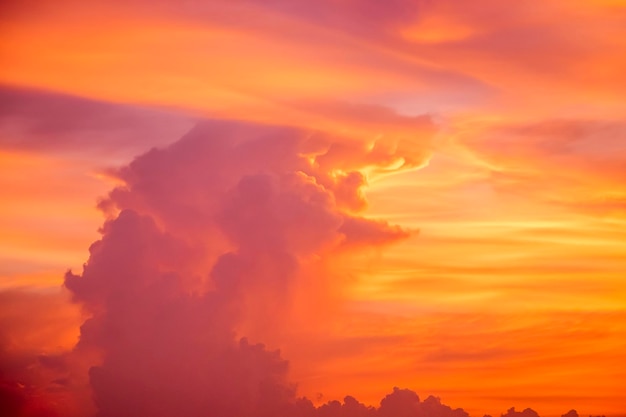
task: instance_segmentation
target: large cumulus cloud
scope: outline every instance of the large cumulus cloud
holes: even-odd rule
[[[333,254],[364,245],[381,245],[405,237],[408,232],[385,222],[369,220],[358,214],[364,203],[360,190],[366,180],[357,169],[374,164],[387,164],[400,155],[363,151],[361,146],[346,140],[291,128],[263,126],[234,122],[205,121],[168,148],[151,150],[115,173],[123,183],[100,203],[109,217],[102,229],[102,239],[93,244],[81,274],[67,273],[65,284],[89,317],[82,326],[80,339],[74,354],[95,354],[100,360],[88,370],[98,416],[150,415],[155,416],[220,414],[225,416],[274,415],[295,401],[295,387],[287,379],[288,364],[279,353],[260,344],[263,336],[280,323],[281,315],[296,314],[289,301],[303,279],[317,279],[305,272]],[[354,153],[333,154],[333,165],[324,161],[340,142],[343,149],[355,146]],[[355,168],[350,171],[339,170],[347,166]]]

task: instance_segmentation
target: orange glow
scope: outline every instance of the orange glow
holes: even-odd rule
[[[58,285],[66,268],[79,266],[86,253],[86,245],[97,237],[97,230],[101,217],[95,207],[98,195],[103,194],[107,186],[89,176],[89,167],[82,167],[75,162],[18,152],[0,152],[0,185],[3,202],[0,208],[0,245],[4,266],[0,273],[2,287],[28,285],[31,280],[41,285]]]
[[[299,127],[341,138],[335,154],[315,142],[294,181],[303,180],[302,189],[332,189],[332,199],[341,199],[343,182],[353,170],[363,174],[363,201],[331,202],[345,212],[390,222],[413,233],[391,244],[383,240],[362,252],[341,246],[339,237],[306,258],[304,264],[320,275],[317,288],[296,288],[288,329],[257,329],[254,336],[283,353],[299,393],[319,404],[348,395],[375,406],[394,385],[414,389],[422,398],[432,394],[474,416],[503,413],[512,406],[535,409],[543,417],[558,417],[574,407],[582,415],[624,416],[626,364],[626,2],[621,0],[550,0],[536,3],[483,0],[472,2],[432,1],[417,9],[361,9],[353,2],[328,2],[339,9],[331,15],[298,1],[291,8],[260,2],[207,1],[204,9],[170,9],[137,0],[122,6],[116,2],[33,2],[33,9],[15,4],[0,20],[0,87],[44,95],[67,95],[115,106],[133,106],[129,114],[147,109],[171,113],[188,123],[203,117]],[[49,291],[60,286],[66,270],[80,271],[106,215],[95,206],[114,187],[126,184],[111,169],[128,164],[136,154],[178,140],[180,134],[151,143],[152,130],[136,140],[136,148],[120,146],[111,138],[130,129],[125,114],[85,122],[79,108],[62,115],[80,128],[70,135],[53,122],[41,123],[26,110],[14,111],[10,104],[0,109],[0,291]],[[65,295],[45,299],[35,318],[22,324],[15,313],[41,298],[6,305],[12,352],[67,353],[75,346],[83,317]],[[330,167],[324,181],[302,171]],[[91,136],[112,126],[106,136]]]
[[[428,43],[439,43],[461,41],[475,35],[474,29],[459,23],[451,21],[446,21],[445,18],[437,17],[427,17],[413,26],[411,26],[402,32],[403,37],[410,41]]]

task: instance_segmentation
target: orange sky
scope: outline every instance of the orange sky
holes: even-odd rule
[[[321,333],[313,326],[280,343],[301,394],[327,401],[348,394],[373,405],[394,386],[412,388],[421,395],[435,394],[452,407],[462,407],[473,416],[501,413],[512,406],[533,408],[543,416],[558,416],[574,408],[581,414],[626,415],[626,107],[626,0],[473,1],[312,2],[192,1],[181,7],[174,1],[8,1],[0,15],[0,97],[0,289],[56,294],[66,270],[80,268],[104,218],[95,203],[118,183],[108,171],[152,147],[176,141],[200,116],[296,126],[345,136],[367,148],[401,149],[414,158],[338,169],[359,169],[367,176],[365,215],[420,231],[392,245],[331,259],[334,272],[353,277],[341,295],[342,307],[332,326]],[[18,303],[1,318],[15,321],[11,349],[69,349],[76,342],[80,314],[66,299],[57,310],[60,340],[37,337],[41,322],[17,323]]]

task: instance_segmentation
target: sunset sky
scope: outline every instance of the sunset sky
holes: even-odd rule
[[[414,391],[422,400],[432,395],[474,417],[530,408],[543,417],[558,417],[574,408],[581,416],[626,417],[626,0],[181,0],[8,0],[0,4],[0,406],[16,416],[169,416],[173,415],[267,416],[305,396],[317,407],[350,396],[387,414],[380,401],[397,387]]]

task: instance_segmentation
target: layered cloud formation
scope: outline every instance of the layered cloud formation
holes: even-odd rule
[[[275,415],[295,399],[295,387],[287,382],[287,362],[277,353],[244,338],[250,334],[258,338],[281,323],[281,317],[298,311],[296,292],[307,291],[309,309],[330,302],[322,288],[342,285],[324,272],[329,257],[352,248],[385,244],[407,236],[408,232],[385,222],[366,219],[357,215],[364,205],[361,189],[365,181],[360,171],[336,171],[334,167],[388,166],[402,156],[381,149],[380,143],[366,149],[362,144],[296,129],[207,120],[167,148],[151,150],[114,174],[124,183],[115,189],[100,204],[110,217],[101,230],[103,238],[93,244],[82,274],[67,273],[65,284],[88,318],[82,325],[79,343],[64,361],[83,361],[82,356],[99,358],[99,364],[89,367],[89,379],[99,416],[147,415],[168,416],[182,413],[190,416],[216,412],[222,415]]]
[[[277,415],[294,395],[294,389],[286,381],[287,364],[277,353],[241,338],[243,328],[255,335],[262,335],[265,327],[277,326],[281,316],[290,312],[289,303],[306,270],[342,246],[378,244],[404,237],[404,230],[350,214],[361,205],[359,194],[363,178],[351,179],[357,172],[331,175],[323,160],[333,157],[333,139],[287,128],[266,127],[226,122],[204,122],[167,149],[147,152],[118,173],[126,185],[116,188],[101,205],[114,215],[103,227],[103,239],[93,245],[82,275],[67,274],[66,286],[91,317],[83,324],[78,348],[101,352],[102,364],[90,369],[90,380],[101,416],[142,415],[166,416],[181,413],[190,416],[216,412],[222,415]],[[371,163],[372,152],[362,152],[363,160],[352,163]]]
[[[289,365],[280,352],[262,345],[263,339],[280,340],[280,334],[294,335],[291,326],[304,325],[334,302],[333,295],[344,283],[332,270],[333,258],[371,246],[379,246],[405,238],[409,232],[385,222],[362,218],[364,177],[357,171],[336,171],[334,166],[391,166],[401,154],[380,151],[384,144],[363,148],[360,143],[316,132],[235,122],[204,121],[171,146],[147,152],[113,174],[122,182],[99,204],[109,217],[101,230],[102,238],[90,246],[90,255],[80,275],[68,271],[64,283],[86,318],[80,329],[79,341],[71,352],[31,353],[22,360],[5,355],[3,361],[14,365],[3,375],[2,406],[15,416],[80,415],[93,411],[98,416],[152,415],[156,416],[220,414],[226,416],[418,416],[465,417],[468,413],[445,406],[433,396],[421,401],[413,391],[396,389],[381,401],[379,408],[371,408],[350,397],[315,407],[311,401],[297,396],[297,385],[289,379]]]
[[[510,417],[558,416],[572,406],[583,414],[623,415],[626,339],[625,133],[626,5],[622,0],[471,1],[426,0],[360,1],[206,0],[172,1],[30,0],[1,2],[0,11],[0,405],[7,415],[161,415],[184,414],[337,416],[457,416],[505,413]],[[432,396],[420,401],[415,393],[394,385],[441,396],[451,409]]]

